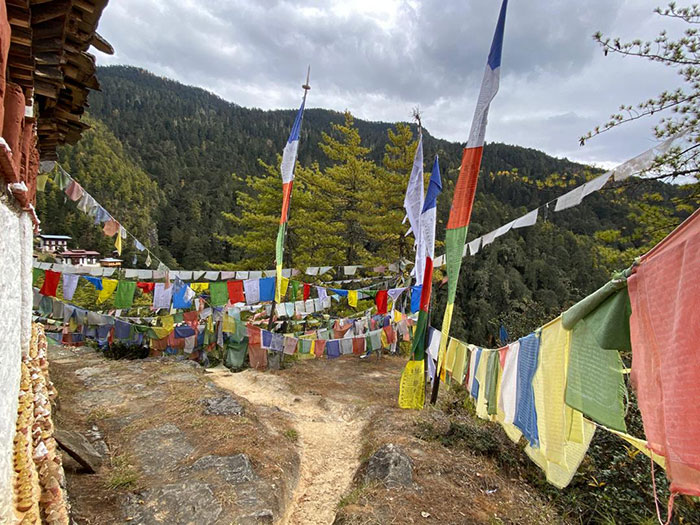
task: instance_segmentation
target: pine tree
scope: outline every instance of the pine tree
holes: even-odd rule
[[[383,159],[383,169],[380,177],[375,180],[374,188],[370,195],[372,202],[373,208],[381,209],[383,220],[370,225],[368,229],[369,235],[377,241],[377,262],[393,261],[404,258],[412,259],[414,240],[413,236],[404,236],[408,226],[402,223],[405,213],[403,205],[405,191],[412,168],[417,142],[414,138],[410,126],[404,123],[397,123],[395,130],[389,129],[388,134],[389,141],[385,146],[385,153]]]
[[[314,224],[306,223],[305,227],[310,235],[333,245],[328,256],[328,264],[367,264],[377,259],[381,238],[370,236],[370,230],[375,231],[372,226],[378,222],[384,222],[384,207],[377,209],[370,204],[375,201],[371,197],[380,181],[382,173],[374,163],[367,158],[371,148],[363,146],[359,132],[355,126],[352,115],[347,111],[344,116],[344,124],[332,124],[333,135],[323,133],[320,148],[332,163],[326,170],[309,170],[301,177],[316,206],[324,205],[330,214],[320,223],[321,228],[317,230]]]

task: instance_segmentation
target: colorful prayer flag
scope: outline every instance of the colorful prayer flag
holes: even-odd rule
[[[448,291],[447,302],[443,319],[442,332],[437,371],[441,374],[448,339],[462,259],[479,173],[482,155],[489,107],[498,90],[499,84],[501,59],[507,4],[507,0],[503,0],[489,54],[468,140],[463,155],[459,176],[456,184],[446,232],[446,258],[448,282]]]
[[[300,137],[300,133],[307,91],[305,88],[303,99],[293,125],[286,145],[283,151],[282,160],[280,168],[283,185],[283,195],[280,225],[276,242],[276,277],[277,277],[274,296],[274,300],[278,303],[282,301],[281,287],[282,279],[282,272],[284,245],[292,189],[294,177],[294,171]]]

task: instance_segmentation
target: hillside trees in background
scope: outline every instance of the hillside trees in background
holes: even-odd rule
[[[61,166],[71,175],[126,228],[144,243],[159,253],[155,216],[164,196],[157,185],[127,154],[118,139],[100,122],[93,119],[86,119],[91,128],[85,132],[80,142],[74,146],[61,148],[59,152]],[[73,237],[70,247],[98,251],[105,256],[112,254],[114,240],[103,234],[101,225],[95,225],[94,220],[79,210],[53,182],[48,181],[45,192],[37,194],[37,207],[44,232],[51,234],[67,234]],[[133,249],[132,241],[124,241],[123,257],[129,261],[136,254],[143,260],[147,256]]]

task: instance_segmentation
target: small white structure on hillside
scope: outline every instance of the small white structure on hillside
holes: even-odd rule
[[[39,250],[44,253],[57,253],[67,249],[67,244],[71,237],[66,235],[56,235],[42,234],[38,236],[39,238]]]

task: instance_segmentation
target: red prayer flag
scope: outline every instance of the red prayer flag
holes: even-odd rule
[[[388,294],[387,290],[381,290],[376,293],[375,301],[377,309],[377,314],[387,314],[387,302]]]
[[[670,491],[700,496],[700,406],[697,402],[700,395],[700,374],[698,344],[700,337],[700,246],[700,210],[698,210],[663,241],[642,258],[634,273],[627,279],[632,311],[630,319],[630,331],[632,347],[632,382],[637,391],[639,407],[649,448],[666,458],[666,472],[671,482]]]
[[[50,270],[46,270],[45,275],[45,279],[40,291],[41,295],[55,297],[56,295],[57,287],[62,273]]]
[[[303,283],[303,300],[305,301],[309,299],[310,295],[310,293],[311,285],[307,283]]]
[[[155,283],[151,282],[137,282],[137,286],[144,294],[147,293],[153,293],[155,285]]]
[[[234,304],[236,303],[245,302],[243,282],[239,280],[233,281],[227,281],[227,285],[230,303]]]

